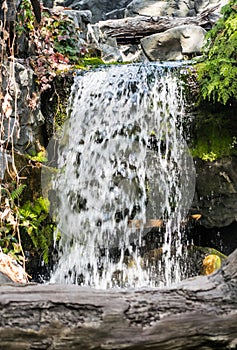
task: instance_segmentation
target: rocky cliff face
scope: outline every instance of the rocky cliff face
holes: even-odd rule
[[[7,80],[3,79],[3,84],[2,86],[5,91],[9,91],[11,99],[16,102],[11,104],[12,108],[12,112],[8,119],[5,119],[4,126],[4,140],[7,140],[9,134],[13,133],[15,141],[14,145],[17,150],[23,153],[28,150],[32,150],[39,152],[41,147],[44,143],[44,134],[43,132],[45,120],[41,111],[41,106],[39,102],[39,92],[35,82],[34,71],[29,67],[27,67],[18,60],[9,64],[8,72],[14,70],[14,76],[7,76]],[[10,87],[9,84],[9,80],[10,78]]]
[[[139,14],[146,16],[168,16],[179,17],[194,16],[211,7],[216,6],[220,7],[227,3],[227,0],[191,0],[187,1],[181,0],[170,0],[172,1],[156,0],[119,0],[115,1],[101,0],[100,1],[94,0],[58,0],[54,1],[50,0],[43,0],[44,6],[49,7],[60,5],[61,6],[70,7],[76,10],[89,10],[92,12],[93,24],[101,20],[118,18],[135,16]]]

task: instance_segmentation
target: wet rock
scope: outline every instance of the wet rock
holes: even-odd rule
[[[200,160],[196,160],[196,169],[197,173],[196,184],[196,197],[194,201],[194,206],[196,209],[201,211],[202,216],[200,220],[200,224],[206,227],[223,227],[229,225],[237,220],[237,205],[236,207],[237,199],[237,157],[230,157],[217,160],[213,162],[209,162]]]
[[[146,55],[151,61],[168,60],[180,60],[185,58],[185,56],[191,56],[200,53],[201,49],[203,45],[206,31],[202,27],[198,26],[190,25],[185,25],[177,27],[164,31],[166,32],[151,35],[146,37],[141,40],[141,44],[144,51]]]
[[[224,254],[227,255],[231,254],[237,247],[237,220],[228,226],[222,227],[205,227],[198,223],[189,231],[188,236],[188,240],[193,242],[195,245],[205,247],[211,247],[220,251]]]

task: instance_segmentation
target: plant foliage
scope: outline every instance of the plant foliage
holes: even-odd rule
[[[55,228],[53,223],[49,219],[49,202],[46,198],[39,197],[33,203],[29,201],[24,204],[19,210],[19,216],[21,229],[23,229],[29,236],[32,242],[35,249],[42,254],[43,259],[46,264],[48,263],[49,255],[49,250],[52,244],[53,240],[53,233]]]
[[[236,0],[231,0],[228,5],[224,6],[221,11],[222,15],[212,30],[209,31],[206,38],[207,39],[204,51],[204,57],[205,61],[197,65],[198,79],[200,86],[203,99],[215,102],[219,102],[225,105],[232,99],[237,99],[237,4]]]
[[[82,57],[87,53],[87,49],[84,45],[79,45],[79,36],[78,34],[79,28],[75,28],[74,22],[67,16],[61,12],[52,12],[44,11],[42,14],[42,19],[40,24],[36,26],[34,24],[34,17],[30,2],[29,0],[23,0],[21,4],[21,8],[18,14],[17,26],[16,28],[18,38],[27,37],[29,43],[29,47],[33,52],[30,58],[30,63],[37,77],[37,81],[41,88],[41,92],[46,90],[51,87],[51,83],[56,75],[70,69],[73,65],[80,64]]]
[[[0,197],[1,201],[0,206],[0,246],[5,254],[9,254],[24,265],[25,259],[24,253],[26,241],[28,241],[28,247],[35,252],[43,257],[44,261],[47,265],[49,257],[49,250],[52,245],[55,225],[50,218],[49,213],[49,202],[47,199],[40,197],[33,201],[35,202],[28,201],[23,205],[18,204],[26,185],[12,183],[11,186],[1,185],[1,190]],[[21,240],[24,234],[27,234],[28,239]]]

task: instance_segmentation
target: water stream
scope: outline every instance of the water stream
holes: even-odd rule
[[[138,64],[102,68],[76,76],[72,89],[69,106],[69,119],[65,124],[58,148],[58,170],[52,181],[57,200],[56,216],[61,237],[59,262],[51,278],[51,282],[74,283],[100,288],[155,286],[168,286],[186,276],[185,263],[185,251],[183,241],[185,234],[185,219],[193,198],[195,182],[195,172],[192,159],[183,135],[183,124],[185,117],[183,91],[178,72],[180,68],[155,64]]]

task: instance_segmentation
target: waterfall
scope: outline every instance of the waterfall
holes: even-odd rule
[[[183,238],[184,234],[184,222],[193,198],[195,181],[195,173],[192,159],[183,135],[184,105],[183,90],[175,67],[166,67],[156,64],[137,64],[100,68],[90,72],[78,73],[73,84],[69,105],[69,118],[65,124],[58,148],[58,169],[52,180],[52,185],[57,200],[56,217],[60,236],[59,261],[51,279],[52,282],[73,283],[100,288],[120,287],[167,286],[182,279],[185,275]]]

